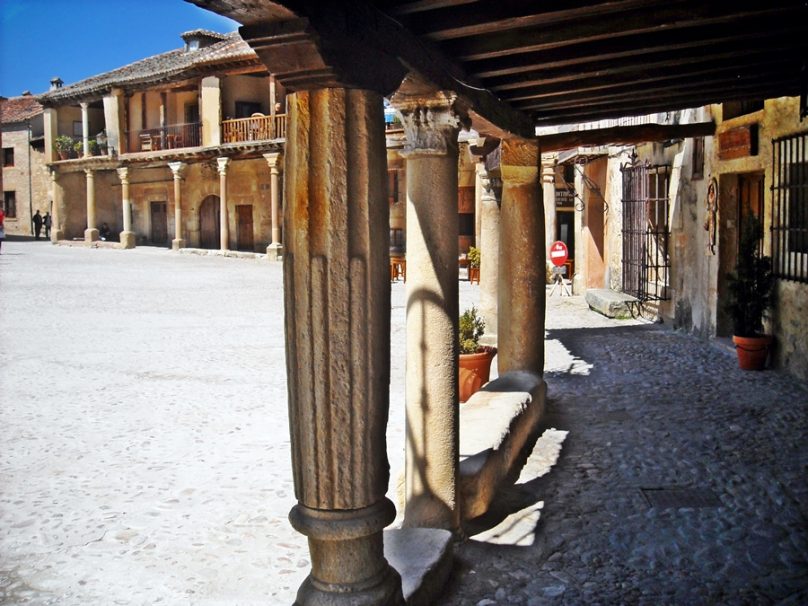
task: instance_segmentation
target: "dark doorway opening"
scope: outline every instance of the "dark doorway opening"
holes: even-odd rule
[[[221,248],[220,233],[220,200],[218,196],[210,195],[205,198],[202,203],[199,210],[200,218],[200,247],[207,249],[217,249]]]

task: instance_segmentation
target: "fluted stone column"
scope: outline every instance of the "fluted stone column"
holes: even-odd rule
[[[227,204],[227,166],[230,159],[226,157],[217,158],[218,172],[220,176],[220,242],[222,251],[227,251],[229,248],[229,238]]]
[[[546,288],[543,195],[539,183],[539,161],[536,141],[511,139],[502,141],[501,170],[503,185],[500,219],[499,318],[498,326],[499,346],[498,370],[501,375],[508,371],[523,370],[542,375],[544,363],[544,323]]]
[[[91,169],[85,169],[86,179],[86,200],[87,228],[85,231],[85,241],[91,242],[99,240],[99,230],[97,229],[96,212],[95,187],[94,180],[94,171]]]
[[[64,192],[63,188],[58,181],[58,173],[55,169],[51,168],[50,173],[52,192],[52,221],[51,240],[54,244],[60,240],[64,239]]]
[[[129,171],[128,167],[123,167],[116,170],[121,182],[122,210],[123,222],[123,230],[120,234],[120,243],[122,248],[127,249],[135,248],[136,240],[135,234],[132,229],[132,215],[130,193]]]
[[[541,158],[541,164],[542,170],[541,174],[545,219],[545,243],[548,248],[550,244],[555,241],[556,224],[555,183],[555,172],[557,160],[557,154],[543,154]]]
[[[182,236],[182,214],[181,210],[182,202],[181,194],[182,174],[186,164],[181,162],[172,162],[168,164],[173,174],[174,192],[175,216],[175,237],[172,241],[172,250],[178,250],[185,247],[185,241]]]
[[[401,115],[407,139],[402,154],[406,159],[407,215],[406,248],[407,252],[406,491],[405,526],[442,528],[454,531],[459,528],[458,457],[459,430],[458,419],[458,216],[457,209],[459,120],[453,108],[454,96],[447,93],[439,93],[427,98],[394,96],[393,103]]]
[[[482,344],[496,346],[498,342],[498,310],[500,226],[501,180],[495,177],[491,177],[484,168],[478,172],[481,188],[480,215],[481,220],[480,243],[481,256],[480,273],[480,312],[486,324],[485,332],[481,340]]]
[[[89,125],[88,102],[80,102],[82,121],[83,157],[86,157],[90,156],[89,143]]]
[[[290,427],[295,494],[298,502],[289,515],[294,528],[308,537],[312,564],[311,574],[298,591],[297,605],[394,605],[403,603],[400,577],[384,559],[382,531],[395,517],[394,505],[385,497],[389,476],[385,433],[389,403],[389,375],[390,295],[384,123],[382,96],[365,90],[330,88],[292,93],[288,98],[290,111],[286,149],[284,222],[285,226],[284,283]]]
[[[267,259],[277,261],[282,258],[283,248],[281,242],[280,197],[279,186],[279,177],[282,160],[282,155],[279,151],[278,152],[263,154],[270,168],[270,191],[271,213],[271,242],[267,248]]]

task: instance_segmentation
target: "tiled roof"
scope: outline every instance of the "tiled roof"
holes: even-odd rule
[[[4,124],[23,122],[43,112],[43,107],[34,96],[26,95],[25,96],[13,97],[0,101],[0,121]]]
[[[254,51],[241,38],[237,32],[225,35],[218,34],[223,40],[196,50],[177,49],[140,60],[128,65],[43,94],[38,97],[41,102],[47,105],[57,105],[66,101],[97,98],[113,87],[134,87],[179,79],[210,71],[213,65],[225,63],[251,63],[260,64]]]

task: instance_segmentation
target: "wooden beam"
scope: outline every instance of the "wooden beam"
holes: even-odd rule
[[[730,23],[745,18],[764,17],[768,15],[784,15],[789,7],[766,5],[741,11],[729,11],[720,3],[701,3],[683,8],[678,6],[660,8],[653,11],[628,11],[613,18],[600,18],[557,25],[552,27],[521,30],[509,30],[499,33],[447,41],[440,46],[448,56],[458,57],[462,62],[541,50],[624,36]],[[791,7],[802,4],[795,0],[791,0]]]
[[[684,138],[714,136],[716,126],[714,122],[702,122],[698,123],[677,125],[651,124],[625,126],[588,130],[566,132],[538,137],[540,152],[545,153],[576,148],[612,144],[628,144]]]
[[[774,41],[804,36],[808,30],[808,23],[797,19],[783,19],[781,15],[736,21],[732,23],[715,26],[698,26],[688,29],[603,39],[578,45],[465,62],[466,69],[478,78],[483,79],[541,70],[625,61],[662,59],[668,56],[690,56],[703,52],[707,53],[718,52],[741,46],[766,46]]]
[[[395,15],[404,15],[429,11],[445,8],[453,8],[463,5],[476,3],[478,0],[417,0],[410,2],[393,3],[394,5],[381,7],[384,12]]]

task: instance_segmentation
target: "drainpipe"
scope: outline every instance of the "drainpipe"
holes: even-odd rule
[[[34,235],[33,218],[34,215],[32,207],[32,167],[31,148],[32,130],[30,118],[27,121],[27,132],[28,140],[27,144],[28,166],[29,204],[29,227],[31,231],[31,235]]]

